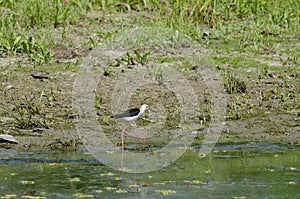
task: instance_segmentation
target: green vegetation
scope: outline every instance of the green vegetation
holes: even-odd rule
[[[200,24],[205,24],[209,28],[213,29],[205,42],[212,48],[216,47],[217,51],[228,53],[233,51],[261,53],[280,53],[291,49],[282,45],[292,42],[298,36],[293,34],[299,30],[300,4],[297,0],[277,0],[273,1],[267,0],[256,0],[252,1],[242,0],[220,1],[212,0],[164,1],[158,0],[136,1],[125,1],[121,4],[116,1],[91,0],[93,1],[72,0],[68,1],[58,0],[49,1],[35,0],[29,2],[19,1],[2,0],[0,3],[2,14],[0,38],[0,56],[6,56],[10,54],[23,53],[27,55],[33,63],[38,64],[48,63],[53,57],[51,52],[56,44],[61,43],[69,46],[77,45],[69,35],[75,34],[88,36],[89,40],[82,41],[89,49],[93,49],[105,39],[112,37],[115,32],[114,28],[106,28],[110,26],[131,26],[135,25],[142,26],[159,27],[176,29],[194,39],[202,41],[204,31],[200,28]],[[295,50],[290,52],[288,58],[281,60],[285,62],[292,61],[299,63],[299,51]],[[125,17],[121,15],[128,12],[130,7],[130,14]],[[143,56],[135,55],[143,62]]]
[[[300,4],[297,0],[287,0],[289,1],[277,0],[273,1],[267,0],[256,0],[252,1],[244,0],[233,0],[229,1],[225,0],[218,1],[214,0],[162,1],[158,0],[136,1],[126,1],[120,6],[117,1],[113,1],[93,0],[89,1],[75,0],[66,1],[60,0],[46,1],[42,0],[34,0],[29,2],[19,1],[1,0],[0,4],[2,12],[2,19],[0,23],[1,33],[0,38],[1,54],[10,53],[35,53],[46,47],[51,49],[58,40],[65,40],[68,33],[75,27],[92,28],[99,24],[106,25],[110,24],[115,25],[131,25],[135,24],[142,26],[162,27],[175,29],[196,39],[201,39],[203,35],[203,31],[199,30],[199,25],[204,22],[208,27],[213,28],[219,31],[213,31],[211,38],[222,39],[226,42],[231,42],[240,43],[236,47],[246,50],[261,51],[265,50],[270,51],[278,49],[278,45],[274,36],[281,34],[290,34],[295,33],[299,30]],[[106,38],[111,37],[113,33],[111,31],[95,30],[96,35],[102,38]],[[98,40],[94,38],[90,34],[90,47],[93,48],[97,45]],[[132,13],[123,19],[120,19],[121,14],[128,12],[128,6]],[[55,35],[50,33],[55,30]]]

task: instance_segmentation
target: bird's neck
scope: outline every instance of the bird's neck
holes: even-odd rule
[[[139,116],[142,116],[143,115],[145,110],[144,109],[140,109]]]

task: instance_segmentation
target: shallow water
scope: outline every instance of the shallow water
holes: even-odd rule
[[[117,171],[102,164],[91,156],[83,152],[69,153],[54,152],[48,153],[18,152],[12,150],[2,151],[0,155],[0,197],[33,195],[49,198],[163,198],[300,198],[299,184],[300,176],[300,148],[270,143],[242,143],[236,144],[217,145],[206,158],[199,159],[196,147],[190,149],[179,159],[173,164],[158,171],[140,174],[130,174]]]

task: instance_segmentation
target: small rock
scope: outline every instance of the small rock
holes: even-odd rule
[[[16,87],[12,85],[8,85],[5,89],[5,90],[9,90],[14,88]]]
[[[49,79],[48,73],[49,75],[49,73],[45,71],[37,70],[34,70],[30,71],[29,77],[30,76],[31,76],[36,79]]]
[[[18,143],[18,142],[13,136],[6,134],[0,134],[0,142],[7,142]]]

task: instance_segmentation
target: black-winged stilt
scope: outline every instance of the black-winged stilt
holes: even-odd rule
[[[147,104],[143,104],[140,108],[133,108],[126,111],[125,112],[114,115],[113,117],[117,119],[122,119],[128,121],[135,121],[143,115],[146,110],[151,110]],[[122,152],[124,152],[124,133],[126,126],[123,127],[121,137],[122,141]]]

